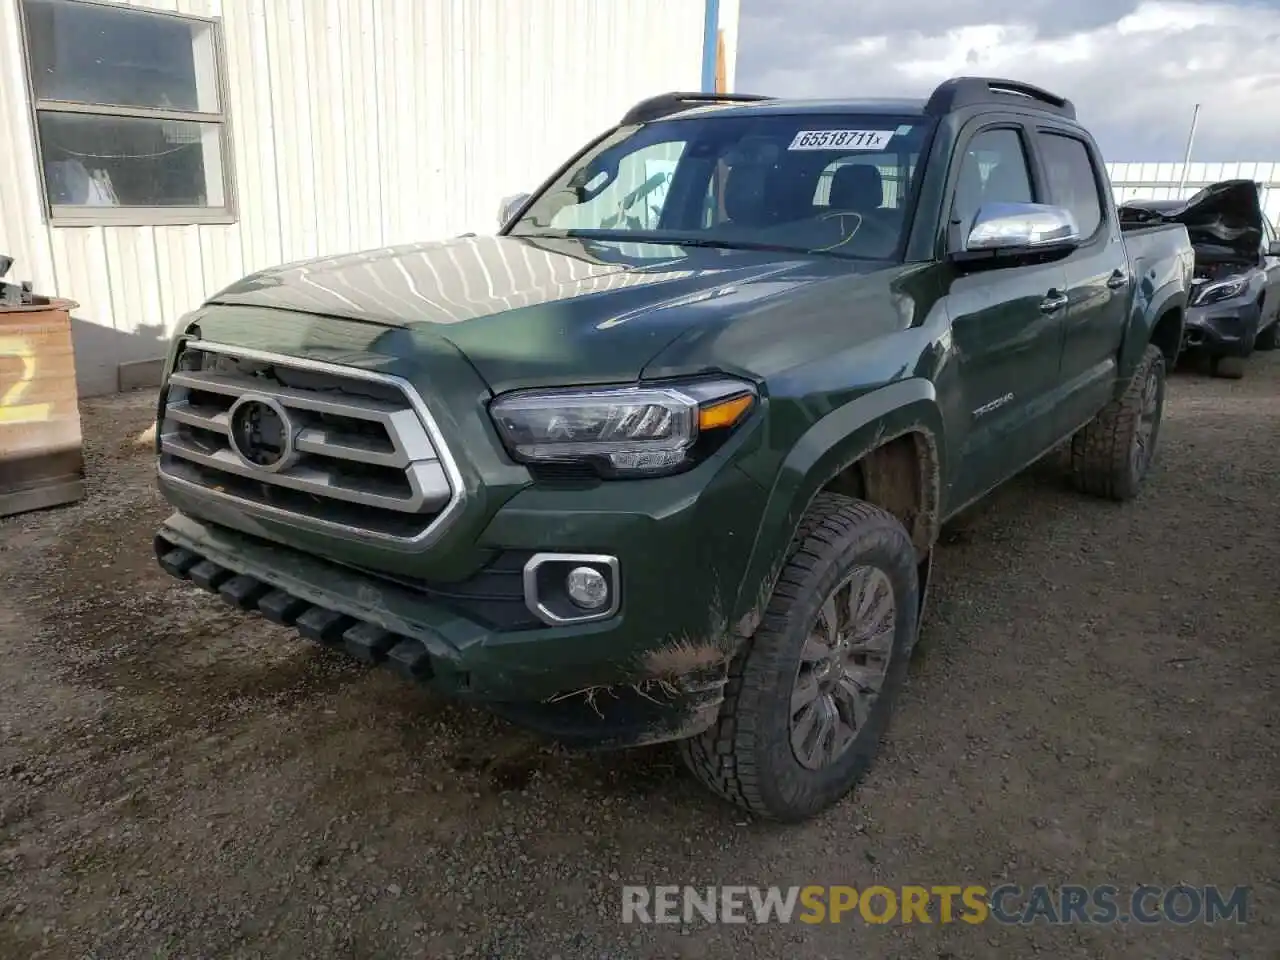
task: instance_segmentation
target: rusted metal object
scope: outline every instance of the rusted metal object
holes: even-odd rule
[[[0,517],[77,501],[83,496],[84,462],[70,313],[78,304],[69,300],[33,296],[29,304],[0,306]]]

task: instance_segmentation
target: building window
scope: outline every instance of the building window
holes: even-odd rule
[[[221,47],[218,22],[87,0],[22,0],[28,66],[48,212],[53,225],[135,225],[228,222],[234,221],[229,135],[220,77]]]

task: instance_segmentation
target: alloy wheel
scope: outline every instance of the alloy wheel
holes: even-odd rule
[[[876,567],[858,566],[828,596],[817,615],[802,650],[790,702],[790,741],[797,761],[809,769],[821,769],[834,763],[846,752],[867,722],[885,681],[893,649],[897,617],[896,597],[888,576]]]

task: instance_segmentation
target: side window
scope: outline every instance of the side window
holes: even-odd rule
[[[551,227],[558,229],[599,229],[656,230],[665,205],[670,181],[686,146],[684,142],[669,141],[650,144],[620,157],[613,181],[600,188],[610,174],[602,170],[582,186],[588,191],[601,189],[585,203],[569,203],[558,210],[551,219]]]
[[[970,141],[961,160],[952,211],[952,221],[968,232],[981,204],[996,202],[1034,202],[1034,197],[1026,154],[1021,134],[1013,129],[992,129],[980,133]]]
[[[1269,255],[1270,245],[1275,239],[1275,233],[1272,225],[1264,214],[1262,221],[1262,232],[1261,251],[1264,256]]]
[[[1040,139],[1048,184],[1055,203],[1069,210],[1076,218],[1082,237],[1091,237],[1101,224],[1103,207],[1095,167],[1086,143],[1078,139],[1061,134],[1043,133]]]

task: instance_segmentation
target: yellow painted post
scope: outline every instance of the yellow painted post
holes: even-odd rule
[[[720,93],[727,92],[727,81],[725,59],[724,30],[718,30],[716,47],[715,92]],[[727,177],[727,169],[722,160],[718,165],[717,176],[717,220],[722,221],[727,219],[723,201],[725,184]]]
[[[720,93],[727,92],[727,75],[725,59],[724,30],[717,30],[715,86],[715,92]]]

